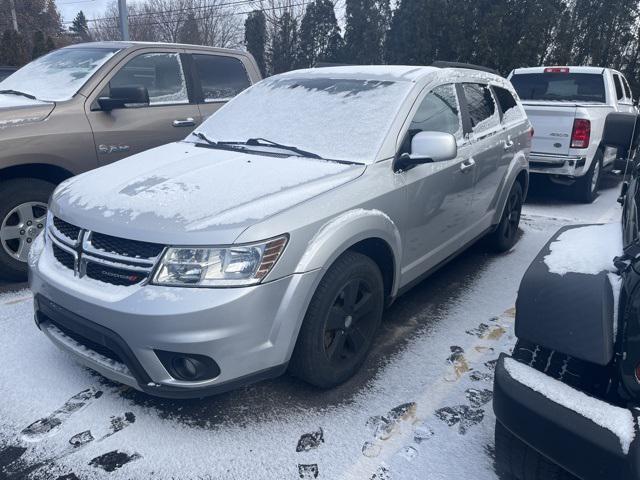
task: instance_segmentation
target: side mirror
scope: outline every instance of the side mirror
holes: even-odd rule
[[[416,165],[427,163],[450,160],[457,156],[457,143],[455,137],[449,133],[430,131],[417,133],[412,139],[411,144],[411,153],[398,156],[395,160],[393,166],[394,171],[405,170]]]
[[[128,107],[145,106],[149,105],[149,96],[147,88],[143,86],[126,86],[122,87],[112,87],[110,90],[110,97],[100,97],[98,100],[98,104],[103,111],[110,111],[116,109]]]

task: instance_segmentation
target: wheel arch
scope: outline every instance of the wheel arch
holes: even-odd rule
[[[344,213],[326,223],[317,233],[309,243],[305,252],[298,264],[296,271],[301,272],[317,269],[326,269],[336,261],[345,251],[355,251],[371,258],[379,267],[383,277],[386,297],[393,298],[397,294],[400,269],[400,261],[402,249],[400,232],[394,222],[385,214],[378,210],[355,209]]]
[[[30,164],[13,165],[0,170],[0,181],[22,178],[35,178],[52,183],[57,184],[75,175],[64,168],[54,165],[43,163],[28,163]]]

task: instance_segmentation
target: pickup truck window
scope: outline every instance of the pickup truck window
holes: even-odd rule
[[[250,86],[250,82],[244,66],[240,59],[232,57],[217,55],[195,54],[193,56],[195,66],[201,85],[204,102],[223,101],[231,98]]]
[[[20,69],[0,83],[0,90],[15,90],[27,93],[45,101],[63,101],[71,99],[96,71],[120,49],[114,48],[85,48],[73,47],[54,51],[31,62]]]
[[[492,93],[488,85],[465,83],[463,87],[464,94],[467,102],[469,115],[471,122],[472,131],[477,134],[497,126],[500,122],[499,115]]]
[[[617,99],[619,100],[623,100],[624,98],[624,93],[621,81],[619,75],[615,74],[613,74],[614,84],[616,92]]]
[[[138,56],[129,61],[109,82],[109,87],[138,86],[143,86],[147,88],[149,95],[150,105],[182,104],[189,103],[185,79],[178,53],[146,53]]]
[[[603,74],[581,73],[526,73],[521,74],[514,74],[511,78],[511,82],[522,100],[559,101],[569,101],[599,103],[606,103],[604,80]]]

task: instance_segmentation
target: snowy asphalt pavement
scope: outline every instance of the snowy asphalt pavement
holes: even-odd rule
[[[65,479],[333,479],[497,479],[493,467],[492,371],[499,353],[512,348],[514,305],[520,278],[531,261],[553,233],[565,224],[619,221],[618,180],[607,178],[600,196],[593,205],[577,204],[560,190],[534,186],[521,223],[522,235],[514,250],[502,255],[491,254],[479,243],[397,301],[385,314],[383,327],[365,366],[353,380],[331,391],[318,391],[288,376],[203,400],[175,401],[152,398],[111,382],[74,363],[66,354],[57,350],[33,324],[31,297],[26,289],[0,294],[0,330],[3,341],[4,362],[0,374],[0,478]]]

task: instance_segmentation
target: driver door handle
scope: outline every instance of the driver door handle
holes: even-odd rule
[[[464,162],[460,165],[460,169],[463,173],[473,168],[476,164],[474,159],[470,158]]]
[[[177,119],[172,122],[173,127],[188,127],[195,126],[195,121],[193,118],[189,117],[188,118],[182,119]]]

